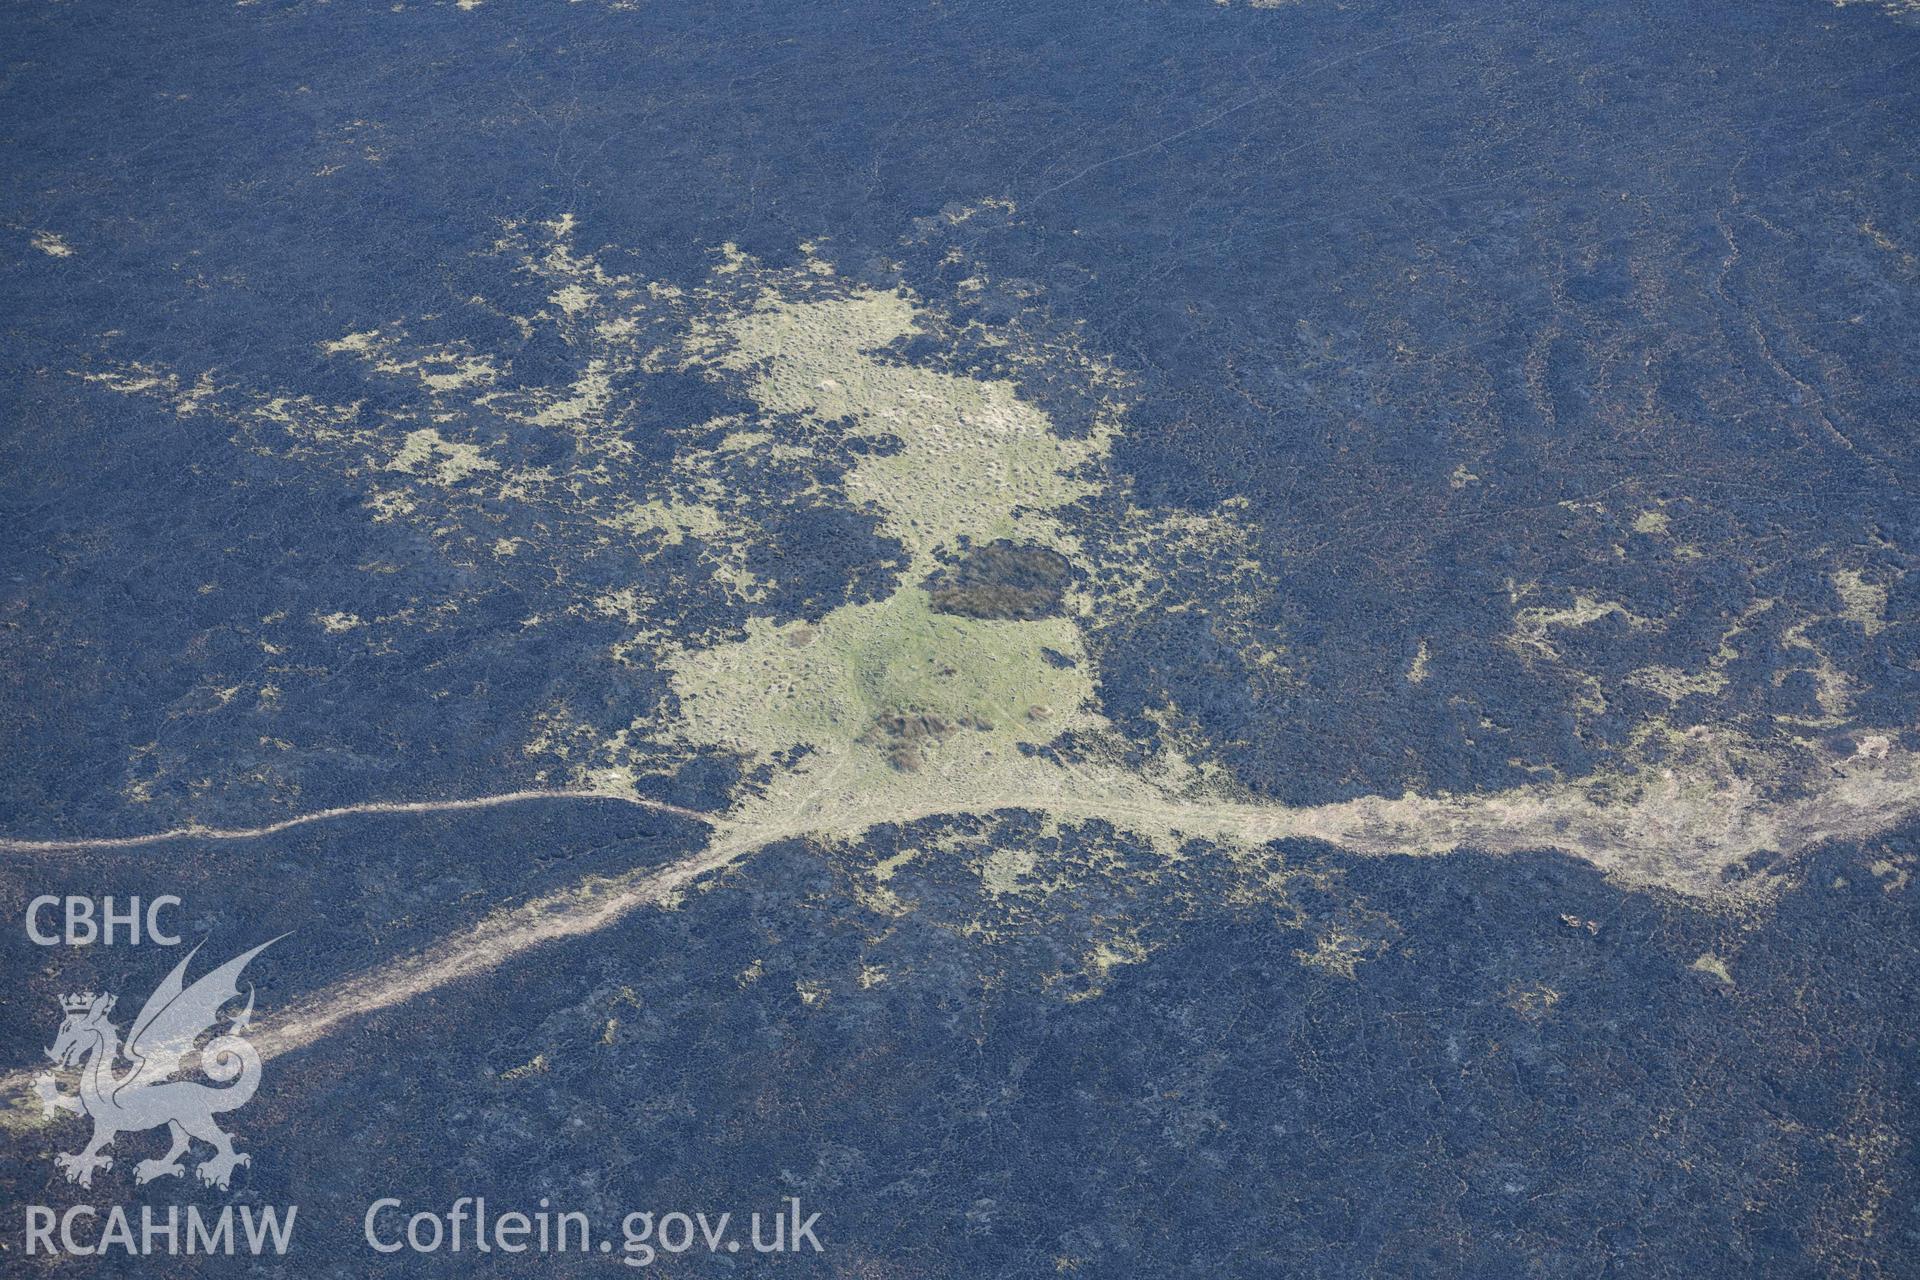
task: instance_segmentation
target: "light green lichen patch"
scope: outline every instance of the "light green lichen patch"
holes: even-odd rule
[[[1616,617],[1633,629],[1656,628],[1663,624],[1657,619],[1649,619],[1636,614],[1619,602],[1593,598],[1582,593],[1575,593],[1572,604],[1560,607],[1539,606],[1520,609],[1515,612],[1508,642],[1517,652],[1553,659],[1561,656],[1550,634],[1557,629],[1577,629],[1587,627],[1605,618]]]
[[[387,464],[385,469],[423,476],[442,486],[451,486],[480,472],[497,471],[500,465],[471,443],[446,440],[435,428],[415,429],[407,435],[401,447]]]
[[[1691,970],[1707,975],[1730,987],[1734,985],[1734,980],[1724,959],[1711,953],[1702,953],[1690,966]]]
[[[928,747],[934,764],[949,743],[968,752],[1010,753],[1021,744],[1043,744],[1074,724],[1089,725],[1094,693],[1085,664],[1057,668],[1040,652],[1046,648],[1083,658],[1076,629],[1064,619],[1018,622],[934,614],[925,591],[906,587],[883,602],[842,607],[815,623],[775,624],[756,618],[741,642],[686,653],[673,659],[673,678],[686,732],[695,740],[748,754],[775,745],[801,745],[866,766],[882,756],[881,745],[861,740],[882,716],[895,712],[918,712],[963,727],[954,737]]]
[[[932,571],[936,552],[1003,539],[1040,543],[1067,552],[1077,547],[1053,513],[1096,488],[1075,473],[1105,453],[1111,434],[1105,430],[1075,441],[1056,434],[1043,412],[1021,400],[1010,382],[960,376],[882,357],[886,347],[919,331],[913,302],[902,293],[855,289],[842,296],[794,302],[769,289],[748,312],[715,325],[700,325],[687,345],[693,361],[744,375],[747,392],[769,413],[798,415],[817,424],[842,424],[847,438],[900,441],[896,452],[862,454],[843,482],[849,495],[880,512],[882,531],[906,548],[910,574]]]
[[[1407,672],[1407,682],[1417,685],[1423,683],[1429,678],[1431,657],[1428,643],[1423,639],[1418,644],[1417,650]]]
[[[1729,679],[1718,670],[1690,673],[1672,666],[1652,665],[1635,671],[1628,676],[1629,683],[1653,692],[1673,703],[1694,695],[1712,696],[1724,691]]]
[[[1868,636],[1877,635],[1886,625],[1885,614],[1890,592],[1887,586],[1870,581],[1858,570],[1844,569],[1831,574],[1831,580],[1843,603],[1843,615],[1861,626]]]
[[[886,348],[919,330],[915,305],[906,295],[861,289],[795,302],[766,286],[736,315],[694,325],[683,360],[737,379],[767,414],[773,440],[786,423],[844,441],[885,442],[891,450],[855,452],[840,485],[904,551],[904,564],[891,597],[842,607],[816,620],[781,624],[755,617],[739,641],[667,654],[686,740],[758,757],[802,746],[809,754],[748,808],[776,810],[821,784],[853,797],[858,811],[967,809],[1012,776],[1041,791],[1056,768],[1022,754],[1072,729],[1099,730],[1092,666],[1076,623],[1064,618],[1010,620],[937,613],[920,580],[966,548],[1008,538],[1076,557],[1085,553],[1056,513],[1095,488],[1081,473],[1108,448],[1110,430],[1068,440],[1008,382],[960,376],[891,359]]]

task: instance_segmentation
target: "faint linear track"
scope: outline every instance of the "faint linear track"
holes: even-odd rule
[[[1823,791],[1795,800],[1767,802],[1738,788],[1692,798],[1679,778],[1627,805],[1599,806],[1568,788],[1535,788],[1494,796],[1371,798],[1296,809],[1280,805],[1185,799],[1146,802],[1095,773],[1055,789],[990,791],[958,806],[937,801],[881,808],[804,805],[781,821],[767,822],[683,809],[662,802],[579,791],[526,791],[454,801],[369,804],[322,811],[247,831],[225,833],[227,839],[263,835],[307,822],[358,813],[413,813],[484,807],[540,798],[609,799],[686,817],[710,827],[713,837],[705,848],[677,862],[587,882],[500,910],[420,951],[390,960],[307,995],[268,1019],[253,1041],[264,1059],[305,1048],[353,1021],[479,974],[545,944],[598,932],[644,906],[664,903],[694,882],[778,841],[791,838],[846,839],[884,823],[902,823],[942,814],[1020,809],[1049,812],[1077,821],[1134,818],[1194,835],[1266,842],[1289,837],[1319,841],[1362,854],[1434,855],[1463,847],[1499,854],[1549,848],[1579,853],[1605,872],[1706,897],[1720,869],[1759,850],[1794,852],[1834,838],[1865,836],[1920,813],[1920,757],[1898,753],[1834,767]],[[17,1070],[0,1077],[0,1129],[31,1128],[33,1071]],[[120,847],[208,832],[185,829],[116,840],[38,842],[38,847]],[[1665,882],[1651,871],[1672,867],[1676,850],[1693,849],[1680,869],[1700,880]]]
[[[340,1025],[493,968],[513,956],[543,944],[601,930],[638,908],[667,899],[679,889],[788,833],[748,828],[676,863],[627,875],[591,889],[565,890],[486,918],[475,926],[424,950],[338,982],[290,1005],[250,1039],[264,1061],[301,1049],[339,1029]],[[0,1131],[35,1127],[34,1070],[20,1069],[0,1076],[0,1109]],[[714,817],[680,810],[711,824]],[[557,793],[577,798],[590,793]]]
[[[344,980],[288,1007],[257,1040],[257,1048],[268,1058],[305,1047],[335,1030],[342,1023],[394,1006],[473,974],[489,971],[511,957],[543,944],[599,931],[641,907],[662,902],[695,881],[780,838],[785,832],[753,832],[714,843],[700,852],[666,866],[631,873],[592,889],[564,890],[482,920],[472,928],[397,961]]]
[[[1324,60],[1214,112],[1198,122],[1165,135],[1152,142],[1132,148],[1087,165],[1064,179],[1022,198],[1022,203],[1031,203],[1074,184],[1095,172],[1165,147],[1171,143],[1211,128],[1221,121],[1324,72],[1362,60],[1382,50],[1411,43],[1429,41],[1465,27],[1480,25],[1482,18],[1399,35],[1353,52]]]
[[[34,840],[0,837],[0,853],[36,853],[133,848],[180,839],[241,840],[261,838],[313,823],[353,816],[375,814],[415,814],[474,810],[538,800],[596,800],[649,809],[715,826],[718,816],[660,801],[598,792],[531,789],[459,799],[400,802],[370,802],[315,811],[268,824],[246,828],[217,828],[194,824],[136,836]]]

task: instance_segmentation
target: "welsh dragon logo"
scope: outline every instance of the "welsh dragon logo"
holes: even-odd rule
[[[60,1068],[80,1067],[79,1093],[60,1093],[51,1071],[40,1074],[35,1083],[44,1112],[66,1111],[88,1115],[95,1123],[91,1139],[81,1152],[54,1156],[69,1181],[91,1188],[94,1172],[111,1168],[114,1160],[103,1153],[119,1134],[167,1126],[172,1145],[162,1158],[141,1160],[134,1168],[136,1183],[185,1173],[181,1160],[195,1138],[214,1147],[215,1154],[199,1163],[195,1173],[202,1184],[227,1188],[234,1168],[250,1163],[250,1156],[235,1151],[232,1138],[215,1123],[214,1116],[243,1107],[257,1091],[263,1065],[258,1051],[244,1036],[254,1007],[250,985],[246,1005],[224,1031],[198,1050],[199,1068],[219,1089],[193,1080],[173,1079],[202,1033],[215,1028],[221,1008],[240,995],[236,984],[242,971],[273,939],[185,985],[184,975],[199,947],[180,962],[146,1001],[122,1045],[116,1025],[108,1019],[117,1001],[114,995],[87,993],[62,998],[65,1019],[48,1055]],[[122,1057],[132,1065],[122,1075],[115,1070]]]

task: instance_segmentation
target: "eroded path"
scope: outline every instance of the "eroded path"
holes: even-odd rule
[[[136,848],[185,839],[225,841],[248,840],[266,837],[310,824],[363,815],[403,815],[469,811],[542,800],[611,800],[702,822],[715,822],[714,815],[642,797],[597,795],[589,792],[530,789],[459,799],[400,802],[370,802],[319,810],[254,827],[222,828],[191,824],[151,833],[120,837],[81,837],[65,839],[0,839],[0,853],[41,853],[114,850]]]
[[[1761,852],[1793,853],[1826,840],[1870,835],[1920,809],[1920,768],[1905,754],[1859,761],[1837,772],[1826,790],[1795,801],[1769,803],[1740,788],[1727,786],[1703,800],[1676,780],[1629,805],[1596,805],[1569,788],[1543,788],[1488,797],[1369,799],[1303,808],[1194,799],[1144,800],[1138,780],[1074,773],[1046,792],[1016,790],[973,796],[963,809],[926,805],[883,811],[870,804],[807,804],[784,824],[702,814],[662,803],[622,797],[626,802],[708,823],[714,833],[703,850],[669,865],[586,883],[490,914],[469,931],[313,994],[266,1020],[257,1044],[264,1058],[305,1048],[356,1019],[494,968],[544,944],[597,932],[641,908],[668,901],[701,879],[785,839],[854,840],[882,823],[902,824],[945,814],[1028,809],[1064,822],[1104,821],[1175,845],[1187,839],[1212,840],[1278,862],[1263,846],[1288,837],[1321,841],[1356,854],[1440,855],[1460,847],[1496,852],[1557,848],[1586,858],[1630,882],[1658,883],[1705,898],[1714,895],[1720,870]],[[597,793],[519,792],[470,800],[353,806],[309,814],[264,827],[218,835],[198,829],[105,841],[8,842],[10,852],[129,847],[171,838],[259,838],[306,823],[370,813],[417,813],[480,808],[532,799],[609,800]],[[21,1070],[3,1079],[7,1095],[25,1106],[32,1074]]]

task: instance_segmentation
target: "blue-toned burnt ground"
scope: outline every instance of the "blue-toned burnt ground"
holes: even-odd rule
[[[900,871],[892,886],[921,909],[905,920],[862,907],[863,878],[797,844],[779,847],[676,912],[653,914],[376,1018],[290,1061],[236,1129],[255,1153],[241,1201],[301,1204],[299,1275],[525,1274],[526,1259],[372,1257],[359,1242],[365,1204],[385,1194],[443,1213],[457,1196],[485,1194],[498,1213],[547,1198],[615,1224],[628,1209],[762,1208],[789,1194],[822,1213],[823,1256],[785,1261],[794,1275],[1039,1276],[1911,1276],[1916,1239],[1911,1152],[1916,935],[1908,900],[1886,892],[1868,864],[1914,844],[1912,827],[1866,847],[1828,848],[1808,860],[1808,883],[1766,927],[1747,934],[1641,894],[1623,894],[1559,855],[1351,864],[1303,902],[1311,913],[1392,922],[1357,982],[1300,964],[1313,928],[1115,876],[1083,910],[1152,907],[1159,951],[1109,976],[1099,999],[1073,1000],[1077,923],[1062,916],[1017,935],[964,873]],[[20,1193],[56,1204],[75,1194],[36,1165],[16,1176]],[[1698,953],[1724,951],[1734,984],[1687,967]],[[573,1258],[540,1274],[604,1274],[606,1260]],[[226,1274],[180,1262],[126,1274]],[[696,1253],[677,1272],[730,1270]],[[887,847],[927,836],[883,832]]]
[[[71,951],[35,945],[21,926],[0,937],[8,973],[20,975],[20,996],[0,1006],[0,1044],[8,1045],[10,1067],[33,1062],[55,1033],[47,1015],[65,993],[110,990],[120,993],[124,1023],[189,946],[206,948],[193,976],[268,938],[280,939],[247,970],[266,1001],[281,1009],[304,995],[469,928],[494,910],[563,891],[582,882],[670,862],[698,848],[705,829],[686,819],[606,803],[546,801],[481,813],[357,817],[346,830],[313,825],[252,841],[181,840],[158,852],[74,853],[7,875],[0,887],[0,912],[21,923],[33,898],[114,895],[116,911],[170,894],[182,902],[161,912],[160,923],[183,939],[178,952],[128,945],[128,926],[120,925],[115,943]],[[41,906],[36,923],[43,934],[62,932],[64,906]]]
[[[1256,805],[1614,786],[1697,767],[1769,804],[1821,799],[1847,761],[1911,761],[1920,693],[1915,429],[1919,25],[1883,4],[998,4],[15,5],[0,23],[0,836],[32,839],[264,824],[326,807],[576,785],[598,768],[656,800],[716,814],[771,787],[777,767],[671,731],[682,701],[661,660],[910,589],[883,504],[848,497],[864,457],[906,447],[773,410],[688,352],[760,287],[903,291],[927,305],[886,361],[1007,380],[1067,439],[1124,419],[1058,521],[1086,550],[1067,580],[1092,592],[1130,568],[1147,594],[1085,615],[1078,659],[1132,769],[1176,753]],[[676,903],[470,974],[276,1061],[236,1130],[255,1157],[233,1195],[303,1205],[293,1275],[431,1272],[359,1248],[358,1213],[373,1196],[746,1211],[796,1193],[821,1210],[829,1251],[796,1275],[1914,1276],[1914,822],[1893,788],[1793,848],[1761,848],[1726,874],[1780,879],[1738,907],[1610,880],[1569,852],[1383,858],[1298,840],[1263,855],[1008,809],[772,845]],[[5,855],[5,913],[41,893],[180,893],[213,950],[298,927],[257,965],[265,1014],[577,883],[689,858],[709,839],[697,823],[600,799],[315,824],[261,840]],[[162,965],[33,949],[13,934],[0,1070],[36,1067],[61,992],[157,980]],[[90,1194],[57,1181],[41,1133],[7,1146],[11,1203],[186,1197],[116,1174]],[[750,429],[808,436],[803,467],[764,466],[727,443]],[[650,300],[612,323],[568,290],[590,286]],[[604,431],[550,429],[582,386]],[[1135,545],[1186,520],[1232,537]]]
[[[1159,730],[1138,713],[1171,700],[1244,784],[1291,803],[1413,788],[1489,788],[1588,770],[1651,712],[1779,739],[1779,716],[1818,720],[1821,655],[1850,685],[1843,721],[1897,727],[1911,722],[1914,629],[1845,621],[1830,576],[1841,569],[1886,592],[1884,617],[1910,613],[1913,223],[1911,70],[1920,34],[1871,7],[1799,3],[1534,10],[1302,5],[1268,12],[1205,5],[852,8],[378,10],[331,6],[16,10],[9,20],[7,466],[10,705],[9,828],[137,829],[211,802],[231,820],[270,811],[276,784],[318,806],[526,771],[522,730],[556,693],[648,707],[658,676],[605,663],[612,622],[512,633],[553,577],[499,578],[429,550],[416,530],[370,523],[361,491],[73,375],[134,365],[379,413],[396,392],[319,345],[383,325],[513,356],[512,379],[551,383],[570,359],[465,300],[513,296],[513,264],[488,253],[504,221],[578,215],[582,250],[608,245],[640,279],[694,285],[724,241],[777,265],[816,239],[847,274],[947,293],[943,272],[984,276],[974,315],[990,322],[1041,306],[1138,381],[1116,463],[1149,505],[1201,511],[1243,497],[1270,585],[1253,620],[1285,635],[1286,680],[1249,680],[1241,652],[1200,613],[1147,613],[1103,643],[1103,705],[1143,740]],[[857,520],[815,518],[784,532],[781,610],[805,611],[860,593],[860,568],[887,560]],[[1554,633],[1552,661],[1505,644],[1517,608],[1566,608],[1581,594],[1631,612]],[[307,620],[319,612],[388,616],[418,600],[459,606],[347,655]],[[1623,677],[1648,666],[1701,673],[1729,627],[1762,601],[1716,694],[1669,698]],[[632,441],[727,410],[712,386],[658,384],[634,412]],[[258,684],[276,684],[298,734],[259,732]],[[920,235],[915,222],[994,198],[1017,208]],[[575,565],[574,573],[675,583],[668,563]],[[319,682],[271,679],[263,666],[327,672]],[[119,794],[141,780],[153,801],[136,811]],[[1425,641],[1430,679],[1405,679]],[[71,257],[28,247],[47,231]],[[202,706],[238,682],[249,696]]]

